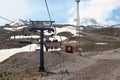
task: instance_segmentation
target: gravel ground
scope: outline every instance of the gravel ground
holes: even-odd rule
[[[97,62],[92,65],[88,67],[83,69],[76,72],[75,73],[73,77],[68,80],[119,80],[118,77],[120,77],[120,75],[117,73],[120,73],[120,60],[98,60]]]
[[[83,58],[77,55],[72,55],[74,59],[75,60],[69,60],[62,63],[56,66],[56,69],[52,70],[51,71],[55,74],[45,77],[44,77],[40,79],[37,80],[66,80],[75,75],[73,74],[79,70],[81,70],[81,69],[86,67],[94,63],[94,61],[89,59]],[[86,64],[87,63],[89,64]]]
[[[49,76],[40,78],[37,78],[37,80],[120,80],[120,49],[116,49],[116,50],[103,51],[95,52],[83,53],[83,57],[76,55],[78,56],[74,55],[73,56],[77,59],[73,62],[69,62],[69,64],[66,60],[66,63],[62,63],[60,68],[57,67],[57,69],[53,70],[54,73],[56,73]],[[69,73],[69,74],[65,71],[66,69]],[[63,74],[60,72],[63,71]],[[59,73],[61,74],[58,74]]]
[[[28,71],[26,73],[23,71],[23,73],[21,73],[19,72],[21,75],[19,78],[19,79],[16,78],[17,80],[116,80],[120,80],[120,49],[114,49],[116,50],[102,51],[97,52],[99,51],[92,52],[82,53],[82,56],[81,56],[77,54],[70,54],[63,52],[56,51],[50,52],[45,53],[45,67],[47,71],[39,74],[39,72],[36,73],[35,69],[30,68],[30,67],[34,66],[34,67],[38,67],[39,61],[39,52],[28,53],[15,54],[17,55],[12,56],[7,60],[0,64],[3,64],[0,66],[2,69],[6,69],[10,68],[16,70],[20,69],[19,70],[21,71],[23,69],[28,69],[26,70],[25,71]],[[14,78],[9,80],[13,80],[16,79],[13,77]],[[35,66],[36,64],[38,66]],[[24,73],[25,75],[22,75]],[[24,77],[20,77],[22,76],[24,76]],[[24,65],[23,63],[24,61]],[[19,63],[19,67],[18,65]],[[27,77],[26,74],[27,73]],[[26,55],[27,54],[27,57]],[[29,66],[29,69],[28,67]]]

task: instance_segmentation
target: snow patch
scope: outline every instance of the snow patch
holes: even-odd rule
[[[20,48],[6,49],[4,49],[0,50],[0,62],[2,62],[4,60],[17,53],[23,52],[27,52],[34,51],[36,50],[37,46],[36,44],[30,44],[32,45],[28,45],[24,47]]]
[[[109,43],[94,43],[97,45],[107,45]]]
[[[3,29],[11,31],[16,31],[27,27],[29,26],[22,26],[18,27],[6,27]]]
[[[0,62],[1,62],[13,55],[17,53],[24,52],[31,52],[35,51],[39,49],[40,51],[40,45],[36,44],[32,44],[25,46],[21,48],[16,48],[8,49],[4,49],[0,50]],[[51,49],[48,51],[56,51],[57,49],[57,51],[62,49],[60,48],[56,49]],[[44,53],[46,50],[44,45],[44,47]]]
[[[67,43],[76,43],[76,41],[70,41]]]
[[[67,39],[67,37],[63,36],[56,36],[48,38],[52,41],[55,39],[57,39],[59,41],[63,40],[61,41],[63,41]]]
[[[20,19],[16,20],[9,24],[12,26],[19,26],[28,24],[28,21],[27,20]]]
[[[41,37],[37,35],[32,35],[28,36],[18,35],[19,36],[15,36],[15,40],[16,39],[25,39],[30,38],[28,39],[32,38],[37,39]],[[10,39],[14,39],[14,37],[14,36],[11,36]]]
[[[56,30],[56,34],[63,32],[67,32],[65,31],[70,32],[75,35],[76,35],[76,29],[75,28],[71,26],[67,26],[67,27],[58,28],[57,26]]]

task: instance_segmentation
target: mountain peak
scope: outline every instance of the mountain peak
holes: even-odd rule
[[[18,19],[10,23],[11,26],[19,26],[28,24],[28,21],[26,20],[20,19]]]
[[[85,26],[94,25],[99,25],[99,23],[93,18],[84,18],[81,20],[81,24]]]

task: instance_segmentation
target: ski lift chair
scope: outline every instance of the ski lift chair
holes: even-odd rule
[[[61,48],[61,42],[60,42],[54,37],[53,36],[54,39],[52,39],[54,40],[46,39],[45,43],[46,51],[48,51],[48,49],[56,49]]]

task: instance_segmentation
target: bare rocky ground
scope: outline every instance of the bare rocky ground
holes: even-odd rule
[[[64,52],[64,50],[60,51],[45,52],[45,68],[46,72],[43,73],[39,72],[38,73],[39,61],[39,52],[25,52],[16,54],[12,56],[4,61],[0,63],[0,80],[120,80],[120,38],[119,36],[117,37],[105,35],[102,35],[94,33],[83,33],[85,36],[80,40],[83,48],[82,56],[76,53],[72,54]],[[108,43],[108,45],[100,46],[94,44],[97,42],[103,42]],[[68,40],[65,42],[73,41],[77,38],[75,37],[73,37]],[[4,43],[5,46],[1,47],[1,49],[6,48],[8,48],[8,43]],[[14,47],[18,46],[20,44],[14,44],[13,48]],[[1,45],[3,45],[3,42],[1,42]],[[10,45],[12,44],[10,40]],[[74,42],[73,45],[75,45]]]
[[[1,63],[0,68],[0,72],[2,72],[1,75],[1,79],[4,79],[15,80],[13,79],[22,80],[20,79],[25,80],[33,80],[35,79],[40,80],[38,79],[43,80],[56,80],[63,79],[63,77],[67,79],[67,75],[68,77],[74,74],[72,73],[75,72],[87,66],[92,64],[95,61],[89,60],[91,59],[84,58],[76,54],[70,54],[63,52],[53,51],[55,52],[49,52],[45,53],[45,64],[46,72],[41,74],[42,73],[38,72],[39,60],[39,52],[25,53],[20,53],[10,57],[10,58]],[[87,63],[89,64],[86,64]]]
[[[116,50],[105,51],[93,52],[87,53],[83,53],[83,56],[81,57],[77,55],[76,60],[77,58],[77,62],[72,63],[72,62],[68,64],[64,65],[68,68],[62,67],[61,68],[62,70],[67,69],[69,73],[69,74],[60,75],[62,74],[58,75],[60,76],[53,75],[48,77],[44,77],[40,79],[40,78],[37,80],[120,80],[120,49],[116,49]],[[101,53],[103,54],[100,54]]]
[[[42,73],[38,72],[39,60],[39,52],[24,53],[20,53],[10,57],[10,58],[1,63],[0,68],[0,72],[3,72],[1,73],[0,74],[0,79],[7,80],[119,80],[120,78],[120,49],[114,49],[116,50],[102,51],[86,52],[82,53],[82,57],[78,54],[71,54],[60,51],[46,52],[45,55],[45,66],[46,72]]]
[[[95,63],[91,65],[76,72],[75,73],[74,75],[76,76],[73,76],[67,80],[120,80],[120,50],[118,49],[116,50],[105,51],[103,52],[104,51],[97,52],[99,53],[98,55],[96,51],[95,53],[94,51],[92,55],[90,55],[91,53],[86,54],[88,58],[95,60],[97,61],[93,62]],[[103,54],[100,54],[101,52]]]

